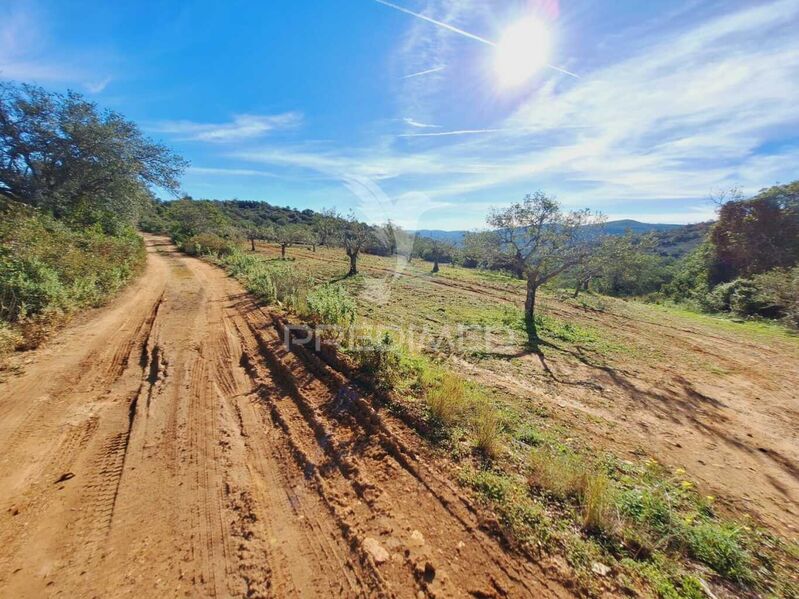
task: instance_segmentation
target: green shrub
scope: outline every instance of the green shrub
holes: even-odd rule
[[[766,314],[772,316],[780,316],[790,327],[799,328],[799,266],[792,269],[776,269],[753,277],[753,281],[758,290],[758,299],[761,303]]]
[[[581,499],[583,518],[583,526],[586,530],[594,532],[612,532],[616,525],[613,500],[613,492],[609,478],[603,471],[587,473]]]
[[[478,404],[476,413],[473,418],[471,424],[472,431],[474,438],[475,447],[479,450],[488,458],[497,458],[502,450],[501,433],[501,423],[497,411],[491,406],[485,403]]]
[[[529,467],[529,482],[532,487],[546,491],[559,498],[580,497],[584,492],[589,474],[588,466],[580,457],[570,452],[562,452],[546,448],[538,448],[530,451],[528,463]]]
[[[115,236],[105,234],[100,224],[79,230],[72,229],[64,223],[38,211],[9,202],[3,202],[0,206],[0,320],[12,324],[24,337],[23,347],[34,347],[57,324],[70,314],[84,307],[100,305],[130,280],[145,264],[145,251],[141,238],[130,228],[123,229]]]
[[[758,289],[753,281],[746,279],[738,279],[733,282],[735,286],[730,298],[730,311],[740,316],[750,316],[758,314],[761,310],[763,306],[758,297]]]
[[[185,241],[181,243],[181,249],[186,253],[193,256],[206,255],[214,255],[220,257],[228,256],[236,251],[236,246],[232,242],[212,233],[202,233],[192,236]]]
[[[730,310],[730,304],[732,296],[739,281],[731,281],[733,282],[723,283],[718,285],[710,291],[702,301],[702,306],[704,310],[711,312],[726,312]]]
[[[308,314],[316,323],[330,325],[347,329],[354,324],[356,316],[356,305],[353,299],[341,285],[324,285],[307,294],[307,306]]]
[[[266,304],[280,304],[301,312],[307,312],[307,296],[312,282],[309,276],[296,269],[293,264],[273,261],[236,250],[229,254],[221,257],[221,263],[227,270],[229,274],[241,281],[248,290]]]
[[[717,572],[730,579],[739,582],[745,582],[750,580],[752,576],[748,566],[750,558],[742,545],[740,529],[732,524],[721,524],[709,521],[704,521],[688,527],[684,534],[688,547],[688,551],[691,556],[711,567]]]

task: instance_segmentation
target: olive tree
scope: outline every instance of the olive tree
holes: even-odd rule
[[[357,267],[357,260],[360,253],[363,248],[372,237],[372,229],[366,224],[357,220],[354,214],[350,214],[347,218],[342,227],[341,236],[345,251],[350,261],[350,267],[347,276],[353,276],[358,274]]]
[[[596,226],[604,223],[604,217],[585,210],[564,212],[556,200],[539,191],[504,209],[492,209],[487,221],[495,233],[492,238],[498,246],[498,250],[507,255],[515,268],[526,280],[525,320],[529,341],[534,344],[538,339],[535,318],[537,292],[541,286],[564,272],[581,264],[589,257],[596,242]]]
[[[286,259],[286,249],[292,245],[310,244],[312,239],[312,234],[310,230],[307,226],[298,224],[289,224],[277,228],[274,233],[274,239],[280,245],[281,251],[281,259]]]
[[[322,246],[326,246],[334,242],[337,234],[340,228],[341,216],[334,208],[324,208],[314,215],[312,227],[316,243]]]
[[[266,225],[261,226],[254,224],[250,224],[245,227],[243,232],[245,237],[251,244],[251,251],[256,252],[256,241],[264,241],[273,238],[275,234],[273,227]]]

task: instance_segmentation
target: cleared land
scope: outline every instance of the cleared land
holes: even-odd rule
[[[674,469],[684,468],[704,493],[711,494],[733,511],[749,513],[775,531],[795,540],[799,526],[799,338],[774,325],[739,323],[662,307],[606,298],[545,294],[541,309],[546,321],[540,354],[525,350],[522,344],[498,343],[495,351],[478,342],[437,346],[450,358],[450,366],[499,391],[522,412],[539,416],[535,424],[553,429],[561,438],[579,438],[586,444],[638,459],[648,455]],[[343,281],[358,298],[360,316],[377,324],[422,330],[442,340],[452,336],[458,324],[516,325],[518,308],[523,304],[523,283],[501,275],[443,265],[439,274],[430,274],[430,263],[418,262],[397,267],[397,259],[363,256],[360,261],[361,277]],[[295,248],[288,255],[321,282],[339,280],[346,269],[346,259],[339,250]],[[277,258],[279,249],[263,244],[258,251]],[[375,291],[388,288],[391,292],[376,299]]]
[[[84,316],[41,349],[26,355],[20,372],[0,383],[0,595],[5,597],[284,596],[486,597],[497,596],[565,597],[571,594],[556,581],[555,565],[531,562],[506,551],[483,527],[479,509],[435,467],[435,460],[417,435],[384,413],[377,415],[355,385],[317,360],[284,350],[278,319],[260,307],[217,267],[177,253],[166,240],[149,237],[146,274],[108,307]]]

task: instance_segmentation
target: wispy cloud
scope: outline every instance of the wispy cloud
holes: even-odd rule
[[[105,78],[92,82],[86,83],[86,88],[90,93],[95,94],[103,92],[112,80],[112,77],[105,77]]]
[[[243,177],[270,177],[268,178],[279,177],[274,173],[267,171],[253,169],[235,168],[194,167],[190,167],[186,170],[189,174],[200,175]]]
[[[59,83],[76,84],[85,88],[91,93],[98,93],[110,82],[110,78],[102,79],[94,72],[98,62],[93,55],[87,56],[73,56],[71,61],[65,57],[62,50],[54,48],[47,28],[48,16],[28,2],[19,2],[0,7],[0,79],[40,83]]]
[[[403,79],[409,79],[417,77],[423,76],[440,72],[446,69],[446,65],[439,66],[412,73],[404,76]]]
[[[288,129],[300,125],[303,119],[302,114],[297,112],[288,112],[274,115],[258,115],[246,114],[234,115],[232,121],[227,123],[199,123],[185,120],[169,121],[163,121],[153,125],[149,128],[156,132],[173,135],[176,139],[184,141],[193,141],[216,142],[220,143],[260,138],[273,131]]]
[[[411,118],[407,117],[403,119],[406,124],[412,127],[425,129],[430,128],[441,128],[441,126],[439,125],[421,123]]]

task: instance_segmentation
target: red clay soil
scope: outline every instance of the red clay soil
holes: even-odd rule
[[[569,590],[554,580],[554,571],[505,551],[481,520],[479,511],[437,469],[417,437],[400,423],[380,414],[339,374],[311,357],[285,350],[277,321],[218,268],[179,254],[164,239],[148,238],[147,273],[111,304],[74,324],[29,356],[24,371],[0,384],[0,597],[570,597]]]

